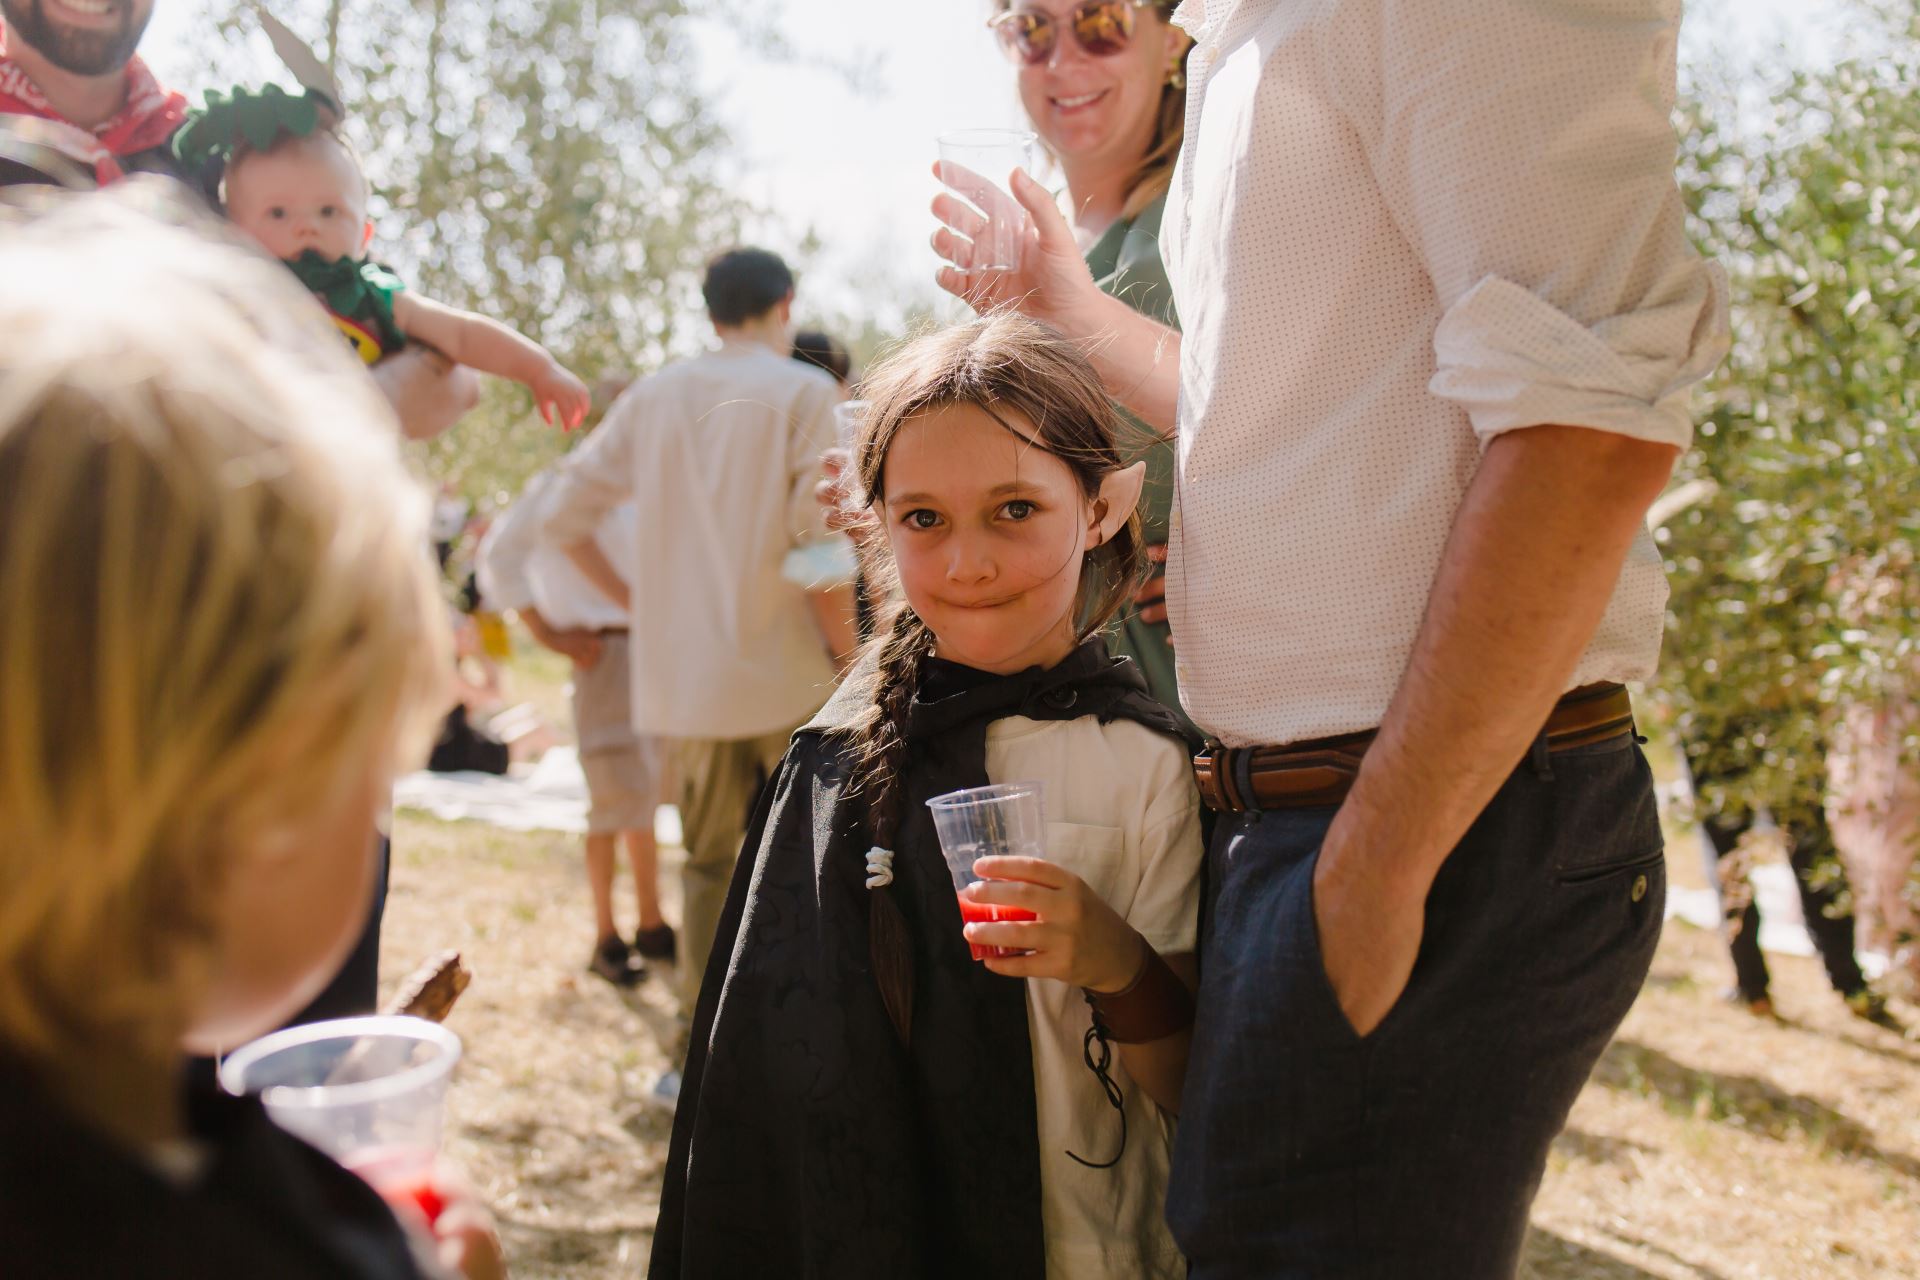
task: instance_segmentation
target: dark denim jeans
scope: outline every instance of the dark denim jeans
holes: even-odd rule
[[[1168,1219],[1196,1277],[1274,1280],[1478,1280],[1512,1276],[1550,1143],[1646,976],[1660,931],[1665,893],[1664,858],[1650,771],[1634,739],[1625,737],[1550,756],[1537,749],[1508,780],[1443,866],[1427,903],[1424,937],[1408,989],[1378,1028],[1363,1039],[1348,1024],[1322,968],[1312,897],[1313,869],[1334,808],[1247,813],[1221,819],[1210,852],[1210,917],[1203,948],[1200,1005],[1175,1152]]]

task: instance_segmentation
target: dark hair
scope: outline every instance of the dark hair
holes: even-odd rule
[[[1031,424],[1035,444],[1068,465],[1088,502],[1097,501],[1103,480],[1124,466],[1117,442],[1123,423],[1092,364],[1074,343],[1047,326],[1011,312],[993,312],[973,322],[917,338],[892,354],[862,382],[869,405],[853,450],[854,475],[868,501],[881,498],[886,454],[902,426],[921,415],[956,404],[975,404],[1013,430],[1001,415],[1010,410]],[[899,827],[903,806],[908,715],[935,637],[899,593],[897,572],[878,532],[864,537],[870,591],[891,598],[883,629],[867,647],[878,655],[863,691],[867,707],[854,723],[854,788],[864,797],[869,833],[876,846],[891,847]],[[1082,570],[1076,626],[1081,638],[1100,630],[1129,601],[1147,565],[1137,512],[1107,541],[1086,554]],[[910,1037],[913,981],[912,948],[904,917],[887,889],[870,892],[870,949],[881,996],[903,1042]]]
[[[839,341],[823,331],[803,330],[795,334],[792,356],[795,360],[820,368],[844,386],[848,382],[851,372],[851,353]]]
[[[735,326],[764,315],[794,292],[794,277],[783,260],[769,251],[751,247],[728,250],[714,258],[708,263],[701,290],[710,316],[716,324]]]

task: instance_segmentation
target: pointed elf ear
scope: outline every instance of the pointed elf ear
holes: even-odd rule
[[[1143,460],[1132,466],[1110,474],[1103,480],[1096,504],[1095,547],[1109,542],[1125,524],[1136,508],[1144,485],[1146,465]]]

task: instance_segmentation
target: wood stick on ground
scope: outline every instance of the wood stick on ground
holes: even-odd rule
[[[464,967],[458,950],[448,950],[434,956],[410,974],[381,1012],[385,1015],[417,1017],[441,1023],[471,980],[471,971]],[[353,1083],[368,1060],[369,1044],[363,1040],[349,1050],[328,1072],[325,1084]]]
[[[471,982],[472,974],[464,965],[459,950],[446,950],[432,957],[411,974],[382,1012],[387,1014],[419,1017],[433,1022],[443,1022],[455,1003]]]

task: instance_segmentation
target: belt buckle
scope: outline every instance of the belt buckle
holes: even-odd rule
[[[1228,747],[1216,740],[1210,740],[1208,753],[1211,777],[1220,802],[1219,811],[1226,813],[1244,812],[1253,807],[1250,783],[1250,765],[1250,749]]]

